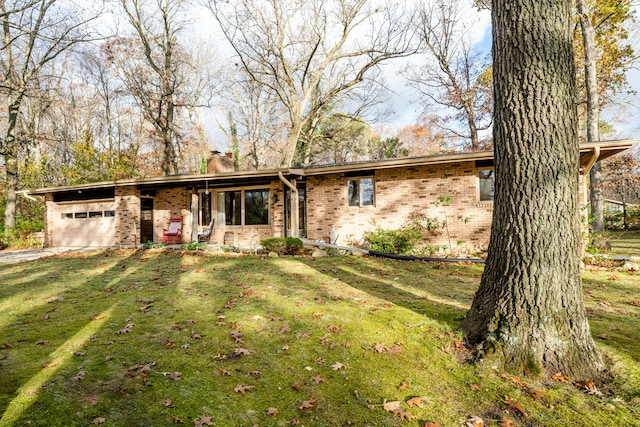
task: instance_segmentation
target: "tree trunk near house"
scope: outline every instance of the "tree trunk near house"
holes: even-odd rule
[[[586,121],[587,139],[590,143],[599,141],[599,97],[597,79],[597,51],[595,41],[595,30],[591,22],[587,0],[576,0],[576,5],[579,16],[583,41],[584,60],[587,113]],[[603,175],[600,163],[595,163],[592,168],[589,175],[590,179],[590,197],[591,229],[595,232],[604,232],[604,210]]]
[[[495,105],[494,114],[494,136],[496,175],[494,210],[488,256],[480,287],[461,326],[469,342],[478,345],[481,352],[495,351],[507,370],[530,374],[562,374],[584,379],[596,379],[605,367],[591,336],[584,306],[579,262],[581,251],[578,198],[579,149],[577,134],[577,114],[575,102],[575,79],[571,27],[571,0],[494,0],[492,6]]]

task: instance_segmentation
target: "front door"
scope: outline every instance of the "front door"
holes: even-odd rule
[[[152,198],[141,198],[140,225],[140,243],[144,244],[149,241],[153,242],[154,237],[153,228],[153,207],[154,203]]]

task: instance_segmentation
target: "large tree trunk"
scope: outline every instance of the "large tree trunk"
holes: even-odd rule
[[[559,372],[579,378],[596,378],[605,366],[591,336],[585,312],[579,263],[581,250],[578,201],[579,154],[571,28],[571,0],[492,0],[494,73],[494,134],[496,177],[494,211],[488,257],[480,287],[461,326],[470,342],[483,345],[484,352],[494,349],[502,354],[506,369],[533,374]]]

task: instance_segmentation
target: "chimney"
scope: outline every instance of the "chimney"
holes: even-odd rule
[[[222,153],[218,151],[212,151],[207,159],[207,174],[213,174],[229,172],[235,172],[235,166],[233,160],[233,153]]]

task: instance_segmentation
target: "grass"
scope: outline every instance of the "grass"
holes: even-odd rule
[[[616,381],[603,396],[590,395],[569,384],[524,379],[526,388],[503,372],[485,364],[464,363],[457,327],[470,303],[483,269],[478,265],[446,265],[352,257],[316,259],[306,258],[268,258],[151,250],[147,251],[111,251],[10,264],[0,268],[0,425],[86,426],[101,423],[116,426],[206,425],[209,416],[217,426],[423,426],[430,420],[445,426],[464,426],[469,416],[480,416],[490,427],[507,415],[515,426],[639,426],[640,394],[640,313],[637,275],[610,269],[585,271],[585,295],[594,335],[601,348],[613,359],[618,374]],[[402,412],[385,411],[388,402],[399,402]],[[409,399],[419,397],[419,406],[409,406]]]
[[[640,230],[607,230],[608,241],[611,246],[610,253],[616,255],[640,256]]]

